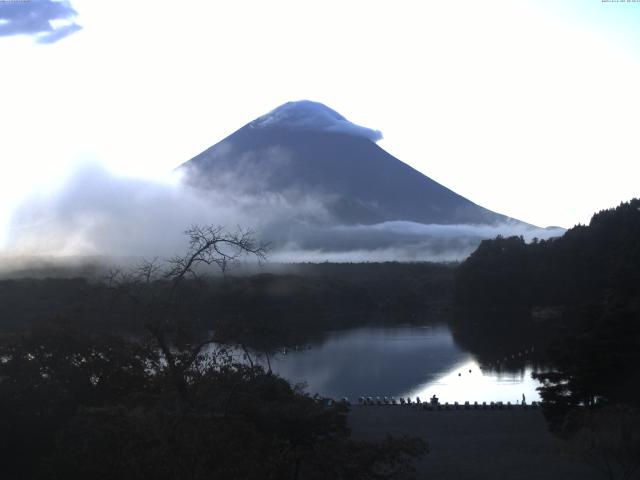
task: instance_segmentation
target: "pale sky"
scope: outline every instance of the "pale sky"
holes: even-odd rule
[[[401,160],[480,205],[539,226],[556,225],[567,227],[588,221],[592,213],[640,195],[640,3],[617,3],[594,0],[321,1],[124,1],[70,0],[78,16],[66,22],[58,18],[45,32],[3,18],[3,8],[28,9],[47,0],[0,4],[0,163],[0,232],[6,230],[12,209],[33,192],[61,182],[77,165],[98,162],[121,175],[159,177],[250,121],[289,100],[308,99],[324,103],[357,124],[382,131],[384,138],[379,145]],[[27,34],[15,35],[14,26]]]

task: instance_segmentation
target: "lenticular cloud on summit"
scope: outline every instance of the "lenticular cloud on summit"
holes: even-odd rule
[[[374,142],[380,141],[383,137],[380,131],[357,125],[351,122],[334,110],[320,103],[307,100],[289,102],[277,108],[265,115],[253,121],[250,125],[254,128],[261,128],[278,126],[291,129],[312,130],[339,133],[366,138]]]

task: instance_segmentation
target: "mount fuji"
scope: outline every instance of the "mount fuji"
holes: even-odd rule
[[[422,224],[457,225],[464,224],[483,225],[518,224],[523,226],[527,224],[481,207],[433,180],[389,154],[374,142],[382,138],[381,132],[354,124],[335,111],[320,103],[304,100],[285,104],[251,122],[179,167],[189,184],[205,189],[220,187],[237,189],[247,193],[274,193],[286,196],[294,192],[317,195],[336,223],[343,225],[369,225],[387,222],[414,222]]]

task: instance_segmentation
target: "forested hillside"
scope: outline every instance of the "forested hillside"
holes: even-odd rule
[[[640,377],[637,366],[640,361],[640,199],[634,199],[615,208],[596,213],[587,227],[579,225],[567,231],[564,236],[546,241],[534,241],[528,244],[520,237],[500,238],[483,241],[477,250],[457,269],[455,281],[455,302],[462,308],[527,308],[532,312],[546,306],[555,313],[551,321],[541,322],[533,314],[519,325],[522,330],[533,328],[548,337],[552,345],[548,353],[553,369],[536,375],[543,383],[541,394],[545,402],[545,410],[553,429],[566,433],[586,428],[594,422],[585,419],[583,407],[593,407],[598,411],[604,406],[635,409],[640,406]]]
[[[514,306],[553,305],[574,305],[582,303],[615,298],[627,301],[638,298],[640,291],[640,199],[634,199],[615,208],[596,213],[588,226],[579,225],[567,231],[562,237],[525,243],[522,237],[497,238],[483,241],[478,248],[459,268],[456,275],[456,301],[458,305],[473,306],[510,305]]]

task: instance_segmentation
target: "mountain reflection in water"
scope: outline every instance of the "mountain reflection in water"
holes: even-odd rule
[[[311,342],[305,350],[290,350],[271,360],[273,371],[294,383],[306,382],[309,393],[336,398],[348,397],[353,401],[360,396],[420,396],[423,401],[435,393],[442,402],[487,401],[519,401],[525,394],[527,402],[540,399],[535,389],[539,383],[531,378],[531,367],[526,367],[514,372],[481,371],[472,354],[464,351],[456,344],[448,327],[444,325],[428,326],[372,327],[330,332],[321,338]]]

